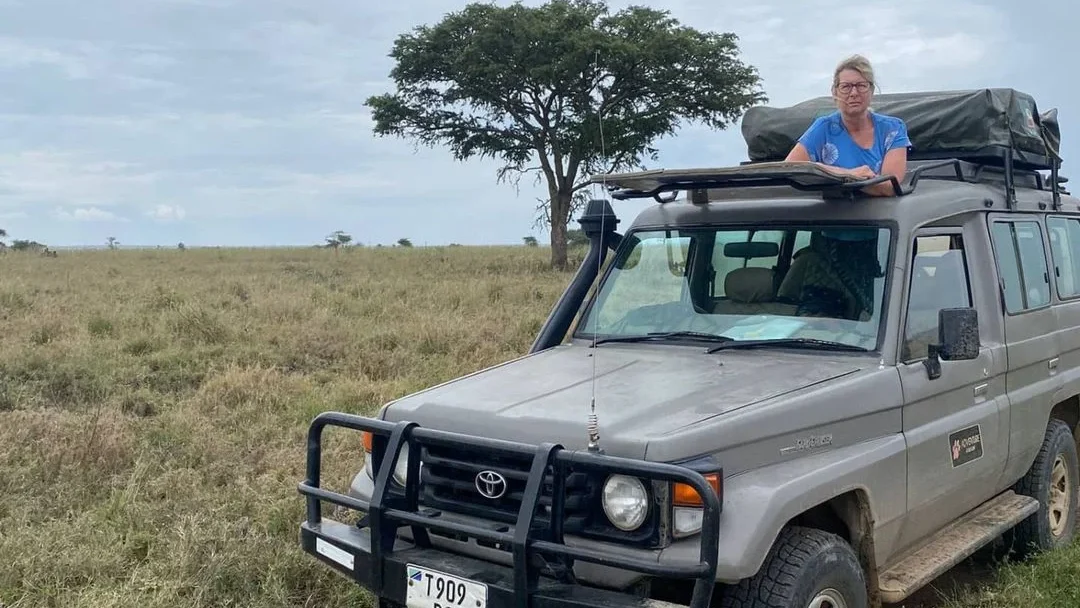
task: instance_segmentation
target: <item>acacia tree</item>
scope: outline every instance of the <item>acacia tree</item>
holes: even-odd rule
[[[682,25],[665,11],[635,6],[612,14],[600,0],[554,0],[538,7],[472,4],[431,26],[421,26],[396,38],[390,56],[396,63],[390,74],[397,91],[368,98],[377,135],[407,137],[427,146],[447,145],[457,160],[491,157],[504,163],[496,175],[500,181],[532,173],[546,182],[548,196],[542,210],[550,226],[553,268],[567,267],[566,229],[574,206],[575,194],[588,185],[589,174],[641,168],[646,158],[656,159],[655,140],[674,133],[684,122],[697,121],[717,129],[725,128],[751,106],[766,101],[755,69],[739,61],[735,34],[703,32]]]
[[[325,239],[327,247],[337,249],[348,245],[352,240],[352,236],[341,230],[337,230],[332,233]]]

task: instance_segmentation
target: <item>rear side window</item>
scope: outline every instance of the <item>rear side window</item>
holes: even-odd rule
[[[1072,218],[1064,218],[1056,217],[1047,219],[1048,234],[1057,287],[1060,296],[1064,299],[1080,296],[1080,220]]]
[[[991,227],[997,265],[1003,283],[1005,307],[1008,313],[1014,314],[1045,306],[1050,303],[1050,292],[1049,273],[1042,236],[1042,232],[1037,222],[1024,220],[1022,221],[995,221]]]

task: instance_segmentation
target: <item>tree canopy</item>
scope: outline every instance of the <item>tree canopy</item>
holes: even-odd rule
[[[675,133],[685,122],[697,122],[723,130],[751,106],[768,100],[760,88],[756,69],[741,62],[735,34],[704,32],[679,24],[667,11],[635,6],[614,13],[600,0],[553,0],[541,6],[471,4],[434,25],[421,25],[397,38],[389,55],[396,63],[390,74],[397,91],[368,98],[377,135],[407,137],[428,146],[447,145],[456,159],[492,158],[504,163],[497,176],[501,180],[534,173],[546,182],[549,197],[543,209],[550,224],[553,267],[566,268],[566,224],[582,198],[573,195],[586,186],[589,174],[642,168],[646,159],[656,159],[655,140]]]
[[[353,237],[341,230],[335,231],[325,238],[326,247],[337,249],[346,246],[351,242]]]

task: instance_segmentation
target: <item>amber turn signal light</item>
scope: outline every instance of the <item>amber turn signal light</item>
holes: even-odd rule
[[[673,504],[676,506],[703,507],[703,501],[697,490],[693,487],[687,484],[679,483],[675,483],[673,487]],[[720,478],[719,473],[709,473],[704,475],[705,480],[709,483],[715,493],[719,496],[720,492]]]

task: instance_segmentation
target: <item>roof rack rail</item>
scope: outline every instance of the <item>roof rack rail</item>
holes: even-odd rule
[[[594,175],[589,182],[606,185],[613,199],[620,200],[652,197],[660,203],[673,202],[680,191],[687,191],[695,194],[710,189],[788,186],[799,191],[820,192],[825,199],[856,199],[861,189],[881,183],[891,183],[895,196],[904,196],[914,191],[924,171],[952,165],[958,180],[966,181],[960,160],[948,159],[920,166],[910,172],[909,184],[905,187],[893,176],[880,176],[865,180],[859,180],[831,172],[819,164],[800,162],[763,162],[739,165],[732,167],[660,170]]]
[[[1001,153],[1001,159],[1004,176],[1006,195],[1006,207],[1010,210],[1015,210],[1017,205],[1016,188],[1016,178],[1015,173],[1017,169],[1026,170],[1035,170],[1015,161],[1015,151],[1011,148],[1004,148]],[[1051,208],[1056,211],[1061,210],[1061,200],[1062,190],[1059,172],[1061,162],[1060,158],[1050,158],[1048,162],[1050,169],[1050,176],[1048,180],[1052,197]],[[988,162],[984,166],[996,166]],[[1040,184],[1042,179],[1040,175]]]
[[[1062,179],[1059,173],[1061,161],[1056,159],[1052,164],[1050,180],[1052,193],[1052,209],[1055,211],[1061,211],[1061,203]]]

